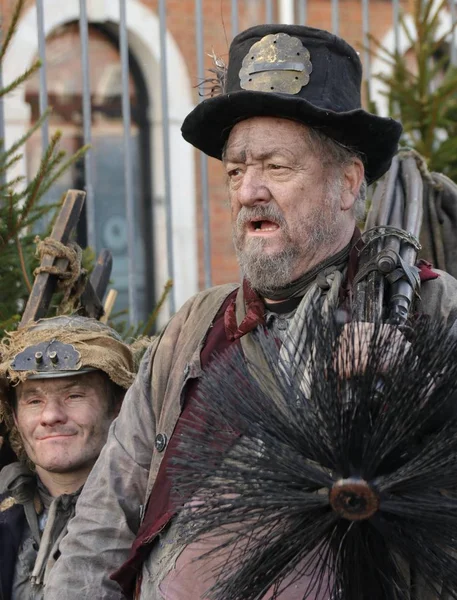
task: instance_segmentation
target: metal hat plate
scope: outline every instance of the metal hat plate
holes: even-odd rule
[[[64,343],[53,339],[51,342],[43,342],[34,346],[30,346],[15,356],[10,367],[11,371],[36,371],[42,373],[57,373],[63,371],[78,371],[80,367],[80,354],[73,345]]]
[[[298,38],[282,33],[267,35],[253,45],[243,60],[241,69],[239,73],[241,88],[247,90],[277,93],[296,94],[309,83],[311,73],[313,68],[310,58],[310,53]]]

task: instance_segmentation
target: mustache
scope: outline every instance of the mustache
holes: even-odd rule
[[[267,220],[275,222],[280,226],[285,227],[287,224],[282,212],[278,207],[272,204],[264,205],[255,206],[250,208],[246,207],[242,207],[237,216],[236,224],[237,228],[241,228],[247,223],[253,220]]]

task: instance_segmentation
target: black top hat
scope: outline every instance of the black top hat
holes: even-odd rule
[[[255,116],[275,116],[295,120],[318,129],[331,138],[349,147],[359,154],[365,165],[367,182],[371,183],[387,171],[397,148],[402,129],[400,123],[390,118],[379,117],[362,109],[360,93],[362,70],[361,62],[355,50],[342,39],[326,31],[303,26],[279,25],[272,24],[252,27],[236,36],[231,44],[225,87],[221,95],[204,100],[186,117],[182,127],[183,138],[210,156],[221,159],[222,150],[232,128],[238,121]]]

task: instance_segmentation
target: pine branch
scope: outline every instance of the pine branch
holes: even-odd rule
[[[449,57],[447,55],[443,55],[440,59],[438,59],[434,65],[430,68],[429,67],[430,77],[430,81],[434,81],[436,77],[442,74],[442,73],[447,67],[449,61]]]
[[[36,123],[32,125],[30,129],[20,138],[7,150],[3,151],[3,156],[0,156],[0,170],[5,168],[5,164],[9,157],[21,148],[30,138],[42,125],[43,123],[48,117],[51,111],[49,107],[41,116]]]
[[[456,24],[452,25],[444,34],[439,37],[435,39],[431,40],[430,53],[432,55],[438,51],[443,48],[443,47],[447,42],[448,38],[452,35],[457,26],[457,21]]]
[[[412,69],[407,65],[405,53],[392,53],[370,35],[376,53],[391,70],[389,75],[382,73],[375,76],[384,83],[386,90],[383,94],[388,99],[390,108],[394,116],[401,120],[404,128],[403,140],[414,146],[435,169],[449,174],[452,170],[457,176],[457,108],[456,104],[457,84],[457,72],[449,63],[448,53],[443,51],[451,34],[455,31],[456,23],[438,36],[437,32],[442,12],[446,9],[447,1],[441,0],[438,4],[433,0],[414,0],[412,14],[412,28],[403,12],[400,18],[401,31],[408,41],[410,49],[409,58],[413,59],[415,64]],[[437,136],[437,130],[447,130],[450,140],[446,142]],[[443,79],[437,84],[437,78]],[[439,150],[444,144],[443,151]]]
[[[404,14],[400,14],[399,20],[399,24],[402,31],[404,32],[411,47],[414,47],[414,45],[416,41],[406,23]],[[417,27],[416,30],[417,32]]]
[[[53,154],[59,141],[61,136],[61,132],[56,132],[52,137],[41,161],[39,169],[37,174],[31,185],[27,201],[20,216],[18,224],[19,228],[24,226],[25,222],[30,211],[34,205],[37,199],[40,195],[40,187],[48,172],[50,165],[53,162]],[[61,153],[59,151],[57,156],[54,160],[56,160]]]
[[[0,90],[0,97],[5,96],[27,80],[34,73],[41,67],[41,63],[38,59],[33,65],[6,87]]]
[[[16,31],[17,25],[23,9],[26,0],[18,0],[18,1],[14,8],[12,18],[2,45],[0,49],[0,62],[2,62],[7,50]]]
[[[56,172],[51,175],[53,176],[43,184],[42,189],[42,194],[45,194],[54,183],[60,178],[62,174],[68,170],[68,168],[78,161],[87,151],[91,147],[90,144],[86,144],[65,161]]]
[[[48,203],[35,207],[33,211],[33,214],[28,217],[26,226],[25,227],[28,231],[32,228],[34,224],[38,222],[47,215],[51,214],[55,211],[60,208],[61,204],[60,202],[55,202],[51,203]]]
[[[3,170],[4,172],[8,172],[11,168],[12,167],[21,160],[22,156],[20,154],[16,154],[7,162],[3,165],[2,165],[0,161],[0,170]],[[4,186],[0,186],[0,193],[1,191]],[[7,185],[12,185],[10,184],[4,184]]]
[[[17,176],[17,177],[0,186],[0,196],[4,195],[12,189],[17,185],[21,183],[25,180],[25,176]]]
[[[376,57],[383,61],[387,65],[394,67],[396,63],[396,57],[395,52],[390,51],[389,49],[382,45],[382,43],[372,34],[368,32],[368,36],[369,41],[375,45],[378,50],[382,50],[383,53],[386,54],[390,61],[386,58],[377,54],[376,51],[365,45],[360,46],[365,50],[368,51],[372,57]]]
[[[426,37],[433,36],[439,24],[439,16],[442,11],[447,9],[448,0],[442,0],[440,5],[437,6],[435,12],[433,16],[430,16],[435,3],[434,0],[429,0],[424,6],[424,13],[421,19],[421,23],[422,31],[421,30],[422,37]]]

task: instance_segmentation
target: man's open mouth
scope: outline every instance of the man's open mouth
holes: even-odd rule
[[[275,231],[279,229],[279,225],[273,221],[267,220],[252,220],[249,224],[249,230],[252,232],[271,232]]]

